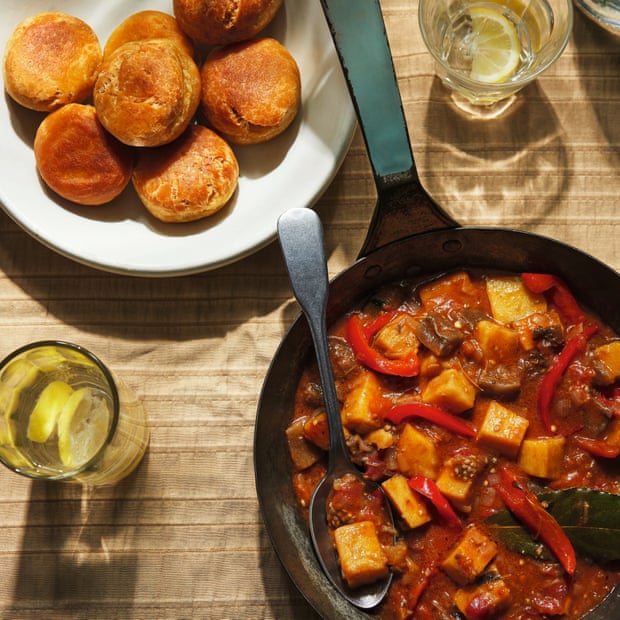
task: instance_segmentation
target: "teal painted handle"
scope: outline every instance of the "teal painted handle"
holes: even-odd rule
[[[412,152],[401,100],[380,5],[378,0],[321,0],[322,4],[340,59],[362,130],[376,181],[381,185],[390,185],[390,178],[416,176]]]

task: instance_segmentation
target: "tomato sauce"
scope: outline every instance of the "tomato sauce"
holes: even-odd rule
[[[380,497],[364,497],[359,489],[344,484],[334,495],[328,524],[334,530],[347,523],[370,520],[376,523],[387,564],[395,575],[386,600],[373,612],[383,619],[578,619],[599,602],[620,579],[620,549],[609,551],[604,559],[588,546],[575,548],[565,533],[586,528],[601,502],[620,509],[620,388],[620,342],[612,330],[578,306],[562,281],[545,275],[546,289],[531,291],[541,282],[514,274],[459,271],[425,282],[400,282],[380,290],[330,327],[330,350],[350,458],[369,477],[383,484],[397,524],[396,536],[381,522]],[[300,380],[292,422],[286,433],[292,458],[292,480],[302,511],[307,509],[313,489],[325,473],[327,431],[318,371],[310,362]],[[579,518],[556,512],[544,493],[567,492],[585,488],[584,511]],[[412,376],[397,375],[413,360],[417,366]],[[517,541],[506,540],[506,530],[521,532]],[[411,416],[394,417],[405,404]],[[510,527],[498,524],[497,518],[512,518]],[[444,501],[456,516],[455,523],[439,500]],[[456,425],[446,425],[445,414],[458,420]],[[421,479],[427,494],[414,490]]]

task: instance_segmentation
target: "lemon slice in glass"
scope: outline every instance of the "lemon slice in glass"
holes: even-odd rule
[[[106,401],[101,398],[94,396],[92,390],[88,388],[82,388],[73,392],[65,404],[58,419],[58,442],[59,454],[62,462],[65,466],[73,468],[81,467],[93,458],[102,446],[107,438],[110,421],[110,413]]]
[[[521,45],[517,31],[513,23],[500,12],[492,9],[481,7],[475,7],[470,10],[472,25],[472,42],[473,52],[470,78],[487,83],[503,83],[515,73],[520,61]]]
[[[27,359],[19,358],[10,362],[5,368],[2,374],[2,383],[11,387],[15,387],[19,386],[20,388],[27,387],[33,384],[39,372],[38,368]]]
[[[10,418],[16,410],[22,391],[33,385],[40,373],[39,369],[29,361],[21,358],[18,358],[7,365],[2,374],[2,383],[0,386],[0,411],[6,418]]]
[[[56,427],[57,420],[67,401],[73,392],[73,388],[64,381],[56,380],[48,384],[40,394],[30,415],[27,431],[27,437],[32,441],[42,443],[49,439]]]

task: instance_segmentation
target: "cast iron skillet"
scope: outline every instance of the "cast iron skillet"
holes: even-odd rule
[[[360,259],[331,282],[327,316],[328,325],[382,284],[404,278],[422,278],[458,268],[483,268],[554,273],[562,277],[582,301],[616,331],[620,331],[619,274],[594,258],[558,241],[530,233],[496,228],[461,227],[435,204],[418,180],[410,145],[399,92],[378,0],[321,0],[331,29],[358,116],[371,162],[378,195],[378,201]],[[329,583],[316,560],[305,521],[297,505],[290,479],[291,469],[285,433],[292,414],[296,386],[312,348],[311,336],[301,314],[291,326],[277,351],[264,383],[258,409],[255,430],[254,455],[257,492],[266,529],[283,566],[306,599],[325,619],[366,618],[370,617],[347,603]],[[620,608],[620,596],[613,592],[613,609],[588,614],[588,620],[611,620]]]

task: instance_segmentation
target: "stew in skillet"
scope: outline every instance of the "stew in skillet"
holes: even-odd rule
[[[381,483],[397,522],[396,533],[384,517],[383,496],[365,496],[359,483],[344,477],[333,487],[327,517],[345,580],[353,587],[381,578],[390,569],[395,575],[386,600],[375,612],[382,618],[502,619],[579,618],[598,603],[620,578],[620,338],[581,307],[562,280],[547,274],[514,274],[460,271],[421,283],[403,281],[377,291],[365,303],[337,321],[330,329],[330,349],[345,433],[352,460],[371,478]],[[292,460],[292,480],[301,508],[306,509],[315,486],[325,473],[328,434],[317,367],[310,362],[298,385],[294,415],[286,434]]]

